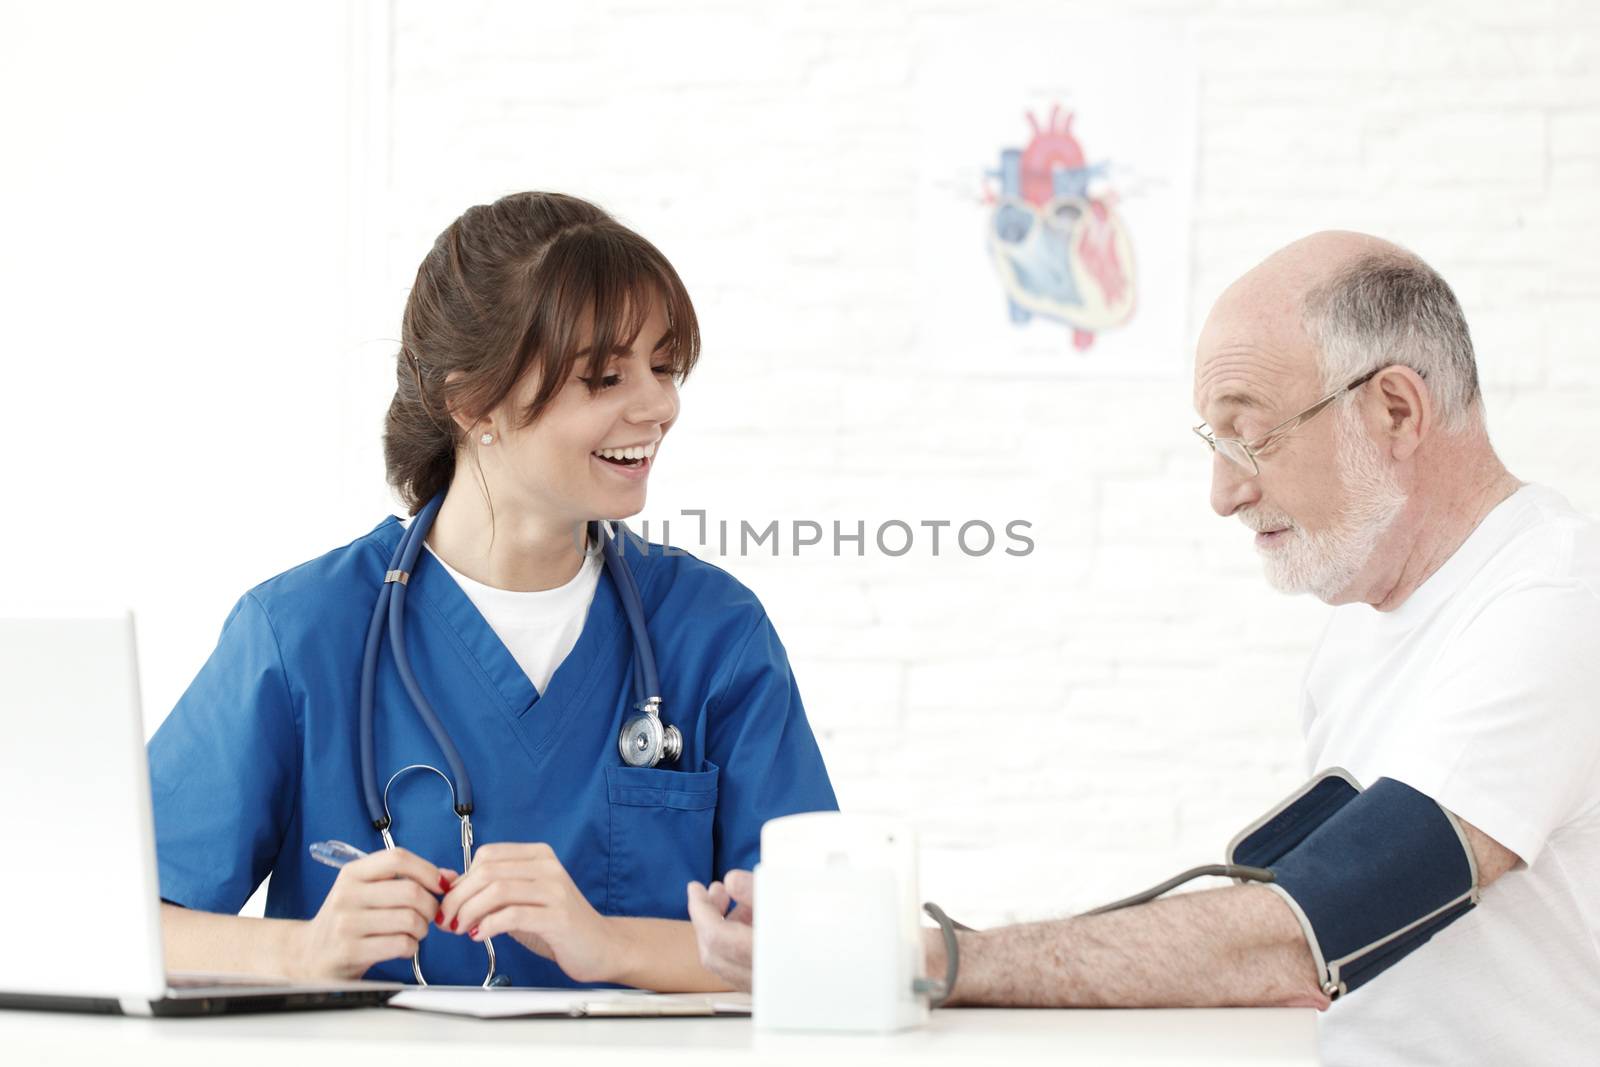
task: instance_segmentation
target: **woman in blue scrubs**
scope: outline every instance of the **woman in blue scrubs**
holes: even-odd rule
[[[230,613],[215,651],[149,745],[168,966],[179,969],[411,980],[413,952],[430,984],[481,984],[491,938],[499,972],[519,987],[614,983],[659,989],[715,989],[723,984],[699,966],[684,888],[754,864],[766,819],[837,805],[782,645],[754,594],[721,570],[688,555],[618,539],[640,591],[660,673],[664,719],[682,731],[682,756],[655,767],[625,766],[618,753],[619,730],[634,710],[632,644],[616,586],[582,533],[588,521],[637,515],[679,409],[677,387],[699,356],[695,311],[676,272],[653,246],[592,205],[569,197],[528,192],[471,209],[444,231],[421,266],[407,304],[384,445],[388,478],[413,515],[440,492],[445,498],[409,582],[403,634],[414,674],[472,775],[476,853],[470,871],[461,872],[461,829],[447,776],[417,769],[396,775],[386,796],[396,848],[386,849],[364,806],[357,726],[362,653],[370,616],[404,524],[392,517],[348,544],[250,589]],[[411,765],[448,766],[406,694],[385,641],[377,668],[375,743],[378,782]],[[311,861],[310,844],[341,839],[371,854],[337,871]],[[270,874],[265,920],[235,914]]]

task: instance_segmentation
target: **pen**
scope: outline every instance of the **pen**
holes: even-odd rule
[[[310,856],[318,862],[337,869],[366,856],[367,853],[354,846],[340,840],[327,840],[312,843],[309,847]]]

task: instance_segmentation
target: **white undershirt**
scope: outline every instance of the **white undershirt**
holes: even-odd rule
[[[1365,787],[1381,776],[1397,779],[1428,795],[1526,860],[1485,890],[1480,905],[1368,985],[1341,999],[1322,1018],[1322,1054],[1329,1067],[1377,1064],[1592,1064],[1600,1054],[1600,528],[1548,488],[1525,486],[1493,510],[1453,555],[1394,612],[1381,613],[1359,603],[1336,608],[1306,675],[1303,709],[1311,770],[1345,766]]]
[[[504,590],[480,583],[454,570],[425,543],[430,554],[457,583],[541,694],[546,690],[557,668],[574,648],[582,632],[598,585],[602,562],[599,552],[586,557],[576,576],[558,588],[530,592]]]

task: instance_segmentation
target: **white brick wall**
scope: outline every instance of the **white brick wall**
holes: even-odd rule
[[[519,188],[557,188],[597,199],[658,243],[683,271],[702,312],[707,349],[646,516],[704,507],[714,519],[943,519],[1032,520],[1033,556],[726,558],[723,563],[762,595],[787,644],[844,806],[913,816],[924,834],[924,893],[978,923],[1083,907],[1217,854],[1228,835],[1301,778],[1295,687],[1325,608],[1266,591],[1243,531],[1208,512],[1206,455],[1190,435],[1188,369],[1157,382],[995,379],[983,365],[933,367],[920,349],[903,251],[913,246],[915,30],[927,18],[973,17],[1043,35],[1111,14],[1178,23],[1191,34],[1201,71],[1189,335],[1226,282],[1279,245],[1319,227],[1365,228],[1412,246],[1456,284],[1476,333],[1494,436],[1515,473],[1559,487],[1588,511],[1600,511],[1596,248],[1600,232],[1600,8],[1581,2],[1342,3],[1328,2],[1005,2],[736,4],[706,1],[450,6],[400,1],[393,7],[392,158],[387,206],[394,305],[427,240],[464,206]]]
[[[0,551],[14,566],[1,605],[114,590],[138,610],[148,723],[159,722],[209,650],[227,607],[246,586],[370,527],[388,501],[378,441],[405,287],[433,235],[465,206],[530,186],[587,194],[639,228],[673,257],[697,298],[708,342],[645,517],[699,507],[728,522],[1032,521],[1032,556],[930,554],[727,558],[722,562],[761,594],[786,642],[845,805],[912,815],[925,833],[924,891],[973,923],[1084,907],[1215,855],[1231,832],[1301,777],[1295,686],[1325,609],[1267,591],[1242,531],[1207,510],[1207,456],[1191,436],[1186,359],[1161,380],[1035,378],[931,349],[907,257],[917,248],[923,30],[954,24],[1064,38],[1110,16],[1187,33],[1200,71],[1188,331],[1191,338],[1219,289],[1275,247],[1318,227],[1365,228],[1413,246],[1454,283],[1476,332],[1493,433],[1511,468],[1600,513],[1600,326],[1600,6],[1578,0],[1386,4],[1251,0],[835,2],[607,0],[549,3],[297,2],[263,31],[244,11],[197,3],[142,9],[10,3],[0,81],[29,106],[0,113],[11,158],[0,207],[14,250],[5,263],[8,510]],[[114,530],[119,567],[91,567]],[[356,217],[342,221],[343,181],[351,186]]]

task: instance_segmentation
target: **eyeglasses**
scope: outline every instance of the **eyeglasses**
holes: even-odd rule
[[[1211,449],[1254,477],[1260,474],[1257,455],[1277,439],[1310,420],[1341,396],[1364,385],[1385,368],[1379,367],[1326,396],[1307,408],[1267,431],[1254,441],[1249,443],[1237,438],[1215,437],[1205,422],[1193,427],[1193,432],[1208,444]]]

